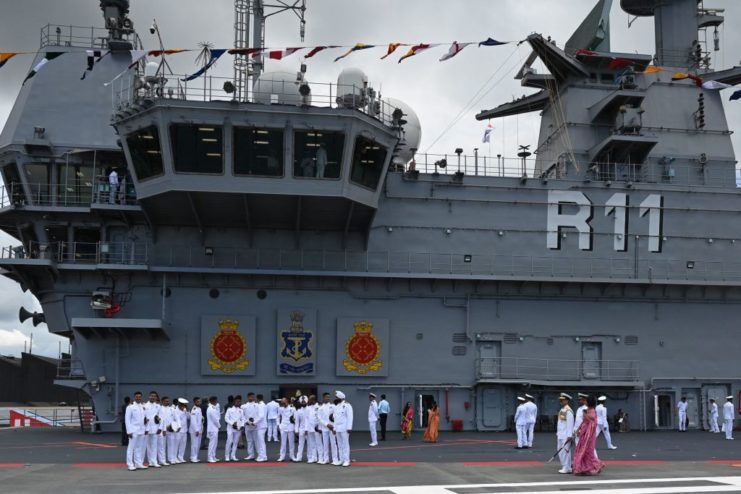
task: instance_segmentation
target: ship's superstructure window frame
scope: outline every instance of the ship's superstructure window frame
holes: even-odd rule
[[[127,144],[131,157],[131,161],[138,180],[141,181],[164,175],[164,166],[158,128],[153,125],[133,132],[126,137]]]
[[[388,153],[388,149],[376,141],[359,134],[356,138],[353,153],[350,180],[354,184],[374,190],[378,188],[379,182],[382,175]]]
[[[169,126],[170,141],[172,152],[173,168],[176,173],[191,174],[224,175],[224,153],[223,130],[222,126],[209,124],[174,123]]]
[[[52,191],[53,163],[50,161],[32,161],[24,164],[24,170],[31,197],[30,198],[33,203],[37,205],[48,204],[52,204]]]
[[[310,130],[296,130],[294,134],[293,149],[293,174],[294,178],[311,179],[340,180],[345,142],[345,133],[338,131]]]
[[[284,165],[285,161],[284,140],[284,128],[266,128],[260,127],[234,126],[233,131],[233,173],[237,176],[253,176],[273,178],[284,178]]]

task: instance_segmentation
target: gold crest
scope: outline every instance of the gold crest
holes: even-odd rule
[[[210,348],[212,358],[208,358],[208,363],[212,370],[218,370],[227,374],[246,369],[250,362],[245,357],[247,350],[247,342],[238,330],[239,324],[238,320],[227,320],[218,321],[219,331],[211,338]]]
[[[358,321],[353,324],[354,334],[347,341],[345,345],[345,353],[348,358],[343,360],[343,365],[347,371],[356,373],[362,375],[379,370],[383,366],[383,362],[379,359],[381,351],[381,346],[379,341],[373,333],[373,324],[369,321]]]

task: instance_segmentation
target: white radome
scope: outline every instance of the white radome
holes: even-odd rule
[[[341,106],[348,108],[359,108],[365,105],[365,90],[368,85],[368,77],[363,71],[357,68],[346,68],[341,71],[337,80],[337,103]]]
[[[302,83],[297,81],[296,72],[278,71],[266,72],[260,75],[253,88],[255,102],[262,104],[290,104],[294,105],[311,104],[311,95],[304,97],[299,93],[299,88]]]
[[[392,125],[391,116],[395,109],[400,109],[404,115],[403,118],[407,123],[402,126],[403,130],[403,142],[399,145],[396,153],[393,159],[395,164],[406,164],[413,158],[414,154],[413,149],[418,149],[421,141],[421,124],[418,116],[414,110],[406,103],[397,99],[384,97],[381,108],[383,122],[387,125]]]

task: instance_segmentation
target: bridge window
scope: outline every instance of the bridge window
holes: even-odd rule
[[[359,135],[356,139],[352,163],[351,177],[350,178],[352,182],[375,190],[378,185],[386,158],[387,149],[378,143],[372,140]]]
[[[294,148],[293,173],[295,177],[326,179],[338,179],[340,175],[345,136],[342,132],[311,131],[296,131],[294,137]]]
[[[242,128],[234,127],[234,175],[248,175],[274,177],[282,177],[284,160],[283,145],[283,129]]]
[[[188,173],[223,174],[223,150],[222,127],[206,124],[174,124],[169,127],[173,153],[173,165],[176,172]]]
[[[135,172],[139,180],[144,180],[155,176],[162,175],[164,171],[160,145],[158,129],[154,125],[130,134],[127,138],[127,143]]]

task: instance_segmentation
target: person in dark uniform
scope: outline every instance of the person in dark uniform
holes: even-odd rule
[[[124,418],[125,416],[126,410],[131,401],[130,397],[126,396],[124,399],[124,403],[122,407],[120,416],[121,420],[121,431],[122,435],[121,440],[121,446],[128,446],[129,439],[128,435],[126,431],[126,427]]]

